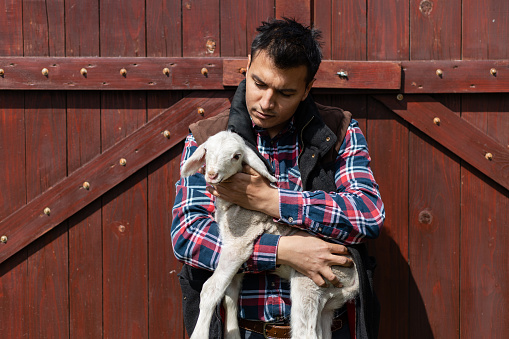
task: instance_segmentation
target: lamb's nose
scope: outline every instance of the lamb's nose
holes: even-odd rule
[[[218,173],[212,172],[208,172],[207,174],[210,180],[213,180],[217,178],[218,177]]]

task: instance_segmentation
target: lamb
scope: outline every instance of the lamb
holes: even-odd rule
[[[200,339],[207,338],[213,311],[223,297],[226,315],[225,338],[240,338],[237,316],[238,310],[238,298],[243,276],[239,271],[242,264],[252,255],[254,242],[258,236],[265,232],[282,235],[289,235],[297,231],[290,226],[274,222],[272,217],[262,213],[246,209],[218,198],[216,202],[215,218],[218,223],[223,246],[216,270],[203,286],[200,297],[200,313],[191,339]],[[331,338],[331,326],[333,318],[333,311],[358,295],[359,281],[356,268],[335,266],[333,270],[343,284],[342,289],[331,286],[322,288],[317,286],[312,280],[288,266],[281,265],[275,273],[290,281],[292,306],[290,323],[292,331],[292,338]],[[244,163],[249,165],[272,183],[276,182],[276,178],[270,174],[261,159],[248,147],[240,136],[230,131],[224,131],[211,136],[204,144],[200,145],[194,153],[185,163],[181,169],[181,177],[187,177],[197,172],[205,162],[205,180],[210,184],[217,184],[227,179],[236,173],[241,171]]]

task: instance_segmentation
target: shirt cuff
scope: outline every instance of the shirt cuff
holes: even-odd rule
[[[277,221],[279,222],[291,225],[303,225],[303,216],[304,196],[302,192],[282,189],[279,189],[279,208],[280,216],[281,218]]]
[[[254,244],[254,248],[253,253],[249,259],[244,263],[242,271],[249,273],[259,273],[263,271],[272,270],[276,270],[276,265],[277,247],[280,237],[279,235],[263,233],[257,240]]]

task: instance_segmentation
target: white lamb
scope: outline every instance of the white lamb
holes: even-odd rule
[[[296,231],[290,226],[274,222],[271,216],[247,209],[217,198],[215,218],[218,223],[223,245],[217,267],[213,274],[205,283],[201,292],[199,317],[191,339],[201,339],[208,338],[210,324],[214,309],[224,296],[224,303],[226,314],[225,338],[240,338],[237,316],[238,310],[237,303],[243,275],[238,273],[241,266],[252,254],[254,241],[264,232],[283,235],[290,235]],[[312,280],[289,267],[281,265],[275,273],[290,281],[292,306],[290,323],[292,331],[292,338],[330,338],[333,311],[358,295],[359,283],[356,268],[335,266],[333,270],[343,284],[342,289],[331,286],[323,288],[318,287]],[[186,161],[181,170],[182,177],[187,177],[197,172],[205,162],[205,180],[211,184],[218,184],[241,170],[244,162],[272,182],[276,182],[276,178],[269,173],[260,158],[248,147],[240,136],[231,132],[223,131],[209,138],[204,144],[200,145],[192,156]]]

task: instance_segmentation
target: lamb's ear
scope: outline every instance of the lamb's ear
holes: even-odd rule
[[[190,176],[196,173],[201,167],[205,161],[206,150],[205,146],[206,142],[198,147],[195,151],[185,162],[181,169],[181,176],[186,177]]]
[[[255,152],[248,147],[246,145],[245,149],[244,162],[251,167],[257,172],[261,175],[266,178],[271,182],[276,182],[277,180],[275,177],[270,174],[262,160],[261,160]]]

